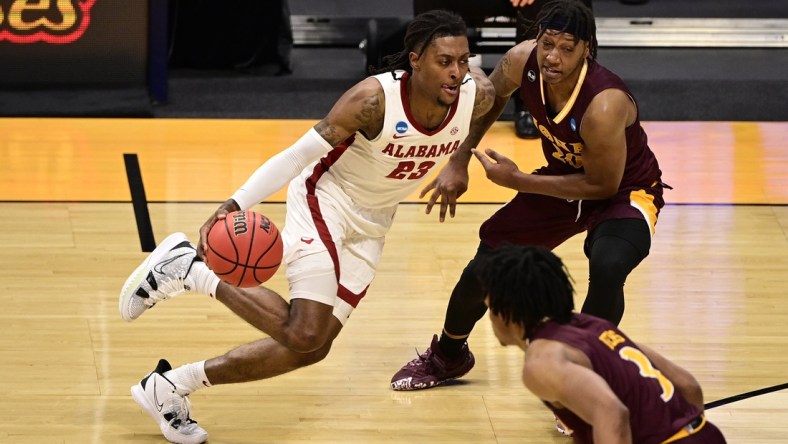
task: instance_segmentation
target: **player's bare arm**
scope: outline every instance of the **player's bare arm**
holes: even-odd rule
[[[477,83],[477,92],[473,118],[469,130],[469,135],[452,156],[436,178],[428,183],[421,191],[420,199],[432,191],[425,210],[426,214],[430,214],[434,205],[440,201],[439,221],[444,223],[447,210],[452,218],[455,216],[457,199],[467,190],[469,179],[467,167],[471,156],[471,150],[475,148],[492,125],[500,116],[511,95],[519,86],[523,68],[525,61],[520,59],[529,55],[534,46],[534,42],[523,42],[508,51],[497,64],[488,81],[484,80],[481,70],[472,69],[471,74]],[[516,77],[519,68],[520,77]],[[483,78],[478,82],[477,77]]]
[[[469,152],[469,137],[463,142],[436,179],[427,184],[421,191],[420,198],[424,197],[429,191],[433,190],[426,207],[425,213],[429,215],[436,202],[440,201],[439,221],[444,222],[447,210],[451,217],[455,217],[457,198],[467,190],[468,180],[467,163],[467,154],[462,154]],[[472,67],[470,73],[476,85],[476,91],[471,123],[470,132],[479,131],[475,126],[477,121],[485,116],[489,111],[495,100],[495,90],[491,82],[480,68]]]
[[[704,408],[704,401],[702,389],[696,378],[686,370],[649,347],[639,344],[638,346],[658,370],[673,383],[675,388],[686,400],[702,409]]]
[[[207,236],[214,223],[223,219],[230,213],[250,206],[282,187],[300,172],[301,168],[325,152],[323,146],[335,147],[357,131],[361,131],[367,138],[374,138],[382,130],[385,101],[382,87],[378,81],[371,77],[360,82],[343,94],[330,111],[327,116],[314,126],[314,130],[323,141],[316,141],[315,137],[310,138],[306,136],[294,145],[270,159],[253,174],[242,188],[256,197],[243,205],[232,198],[222,203],[200,228],[200,239],[197,246],[197,254],[203,259],[207,246]],[[282,174],[288,167],[292,167],[287,174]],[[284,155],[286,159],[274,159]]]
[[[627,149],[625,132],[627,127],[634,122],[636,114],[635,105],[623,91],[618,89],[608,89],[597,95],[592,101],[588,107],[581,125],[580,134],[584,141],[583,160],[584,173],[582,179],[578,185],[582,193],[587,194],[591,198],[601,199],[610,197],[617,192],[623,176],[626,162]]]
[[[341,96],[325,118],[315,125],[315,130],[332,146],[338,145],[357,131],[361,131],[369,139],[375,138],[382,130],[385,104],[383,88],[378,81],[373,78],[367,78],[357,84]]]
[[[541,399],[550,403],[557,408],[567,408],[593,427],[595,443],[631,444],[632,440],[629,419],[629,411],[612,390],[603,378],[593,371],[587,357],[580,351],[557,341],[545,340],[535,340],[527,349],[523,374],[523,381],[528,389]]]
[[[623,91],[616,89],[607,89],[593,99],[584,116],[580,132],[584,142],[582,153],[583,173],[553,176],[535,175],[521,172],[511,160],[491,149],[475,153],[485,169],[488,178],[497,184],[523,192],[541,194],[565,199],[580,200],[607,199],[617,192],[623,175],[626,159],[626,143],[625,128],[635,120],[635,105]]]
[[[476,86],[476,91],[472,116],[473,121],[487,114],[493,104],[495,96],[495,89],[491,81],[482,70],[476,67],[471,67],[470,74],[474,81]]]
[[[535,46],[535,41],[525,41],[512,48],[503,55],[488,78],[494,90],[494,100],[487,113],[478,118],[474,117],[466,143],[454,155],[464,160],[466,168],[471,155],[470,149],[477,147],[482,138],[493,124],[501,115],[512,94],[520,87],[525,62]]]

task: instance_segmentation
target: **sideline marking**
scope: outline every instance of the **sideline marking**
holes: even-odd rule
[[[137,155],[132,153],[124,153],[123,155],[136,221],[141,247],[143,252],[152,252],[156,245],[149,214],[146,196]]]

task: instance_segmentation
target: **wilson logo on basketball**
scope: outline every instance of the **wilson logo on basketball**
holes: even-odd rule
[[[83,36],[91,21],[90,11],[97,0],[40,0],[36,2],[31,2],[26,0],[0,1],[0,41],[6,40],[11,42],[24,44],[29,43],[43,42],[55,44],[66,44],[74,42]]]
[[[237,212],[233,214],[233,231],[235,236],[238,236],[244,234],[248,231],[248,226],[246,218],[246,212],[240,211],[242,212]]]

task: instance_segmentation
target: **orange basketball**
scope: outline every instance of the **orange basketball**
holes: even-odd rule
[[[212,227],[207,239],[206,264],[222,280],[236,287],[254,287],[270,279],[279,268],[283,255],[283,243],[278,228],[268,217],[251,210],[229,213],[224,220],[220,220]]]

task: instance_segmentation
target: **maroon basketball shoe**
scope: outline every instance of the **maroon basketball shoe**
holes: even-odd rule
[[[461,377],[468,373],[473,367],[475,363],[475,358],[468,348],[467,343],[462,346],[460,358],[451,361],[446,358],[440,350],[438,336],[434,335],[431,345],[427,350],[401,368],[393,377],[391,381],[392,390],[400,391],[426,389],[437,386]]]

